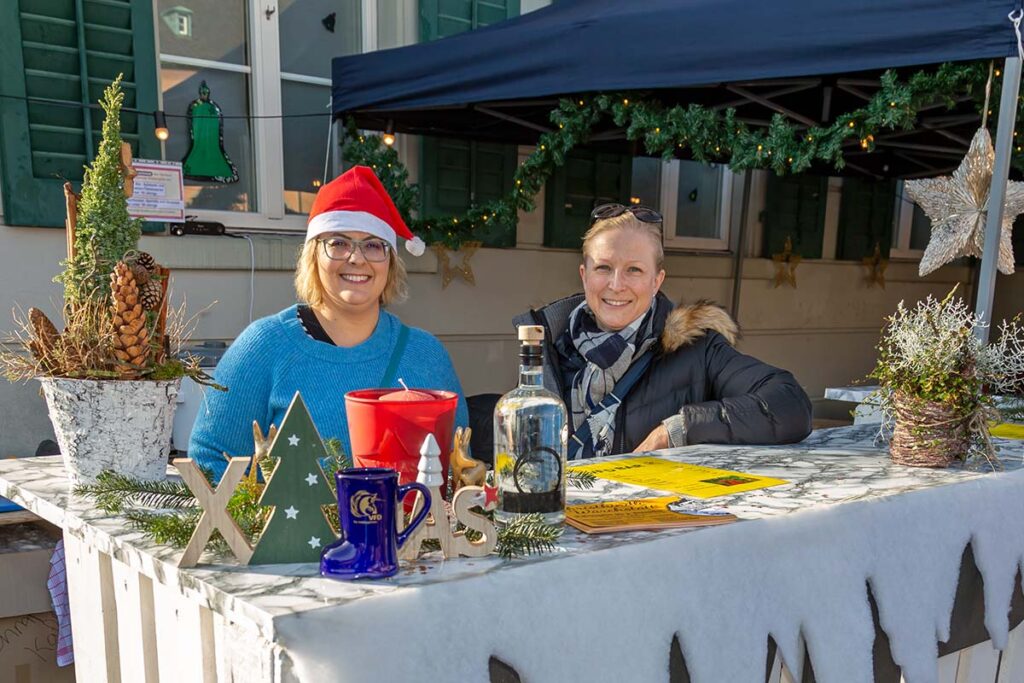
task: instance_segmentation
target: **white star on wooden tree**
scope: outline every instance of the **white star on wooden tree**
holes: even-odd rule
[[[300,443],[300,439],[297,435],[293,434],[288,438],[289,444],[291,446],[296,446]]]
[[[924,276],[956,258],[963,256],[981,257],[983,253],[987,210],[995,156],[990,136],[986,128],[982,127],[975,134],[967,154],[952,176],[906,181],[905,187],[909,196],[921,207],[932,222],[931,237],[919,266],[919,276]],[[1007,181],[999,245],[998,270],[1006,275],[1014,273],[1014,259],[1011,238],[1013,223],[1018,214],[1024,212],[1024,183]]]
[[[300,511],[293,506],[291,506],[284,510],[285,514],[288,519],[296,519],[298,512]]]
[[[308,544],[312,548],[319,548],[321,544],[319,537],[314,536],[309,539]]]

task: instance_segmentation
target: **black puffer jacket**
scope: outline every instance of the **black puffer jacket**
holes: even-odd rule
[[[654,325],[659,337],[650,368],[622,401],[617,413],[613,454],[633,451],[658,425],[667,420],[672,445],[707,443],[762,444],[792,443],[804,439],[811,431],[811,404],[806,394],[791,374],[736,351],[732,346],[738,335],[737,325],[723,309],[705,302],[674,308],[669,298],[659,293]],[[565,333],[570,312],[584,299],[579,293],[517,317],[515,325],[538,324],[546,327],[545,362],[545,385],[569,403],[568,388],[564,386],[556,342]]]

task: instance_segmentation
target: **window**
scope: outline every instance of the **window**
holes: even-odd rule
[[[895,225],[895,236],[890,253],[890,257],[897,258],[920,259],[929,241],[931,229],[931,224],[930,220],[923,211],[906,193],[903,181],[897,181],[895,192],[896,197],[894,203]]]
[[[188,154],[190,142],[188,120],[183,116],[205,82],[223,115],[223,149],[237,171],[239,182],[226,184],[186,179],[186,206],[201,217],[237,225],[242,211],[246,227],[301,229],[316,192],[325,175],[333,175],[334,125],[330,118],[330,62],[333,57],[360,52],[362,41],[362,0],[191,0],[188,7],[191,32],[185,37],[165,18],[181,10],[180,0],[157,0],[158,11],[165,21],[159,23],[161,89],[171,135],[164,146],[164,159],[181,160]],[[285,119],[275,115],[320,114],[324,115]]]
[[[473,142],[455,139],[425,137],[422,142],[420,178],[422,216],[432,216],[464,213],[473,206],[504,196],[512,189],[513,176],[517,162],[517,149],[515,145]],[[519,14],[519,0],[420,0],[421,40],[425,42],[493,24]],[[496,223],[476,234],[484,245],[492,247],[510,247],[515,245],[515,225]]]
[[[821,176],[804,175],[780,176],[769,172],[767,179],[765,209],[762,216],[765,236],[763,256],[767,257],[782,252],[787,238],[791,240],[793,253],[812,259],[821,258],[824,233],[824,223],[827,198],[828,178]]]
[[[102,111],[81,106],[97,102],[105,86],[120,73],[124,73],[125,108],[153,111],[157,104],[157,80],[154,59],[153,15],[151,3],[128,0],[77,3],[40,0],[0,1],[0,26],[4,26],[0,49],[0,92],[6,95],[52,99],[69,104],[65,106],[0,97],[0,161],[4,217],[7,224],[63,228],[65,215],[62,185],[65,179],[80,182],[84,165],[93,158],[100,138]],[[137,156],[150,157],[160,155],[150,116],[122,112],[122,135]]]
[[[590,213],[595,206],[609,202],[641,204],[658,210],[664,216],[664,245],[669,248],[716,250],[727,250],[731,207],[731,173],[722,165],[706,165],[699,162],[674,160],[666,162],[659,158],[626,156],[577,150],[570,153],[565,166],[555,170],[547,185],[545,239],[546,246],[577,248],[590,224]]]
[[[860,178],[843,178],[838,230],[837,260],[858,260],[873,256],[876,245],[883,257],[888,257],[892,241],[895,203],[897,193],[896,180],[871,180]]]
[[[633,159],[629,156],[576,149],[567,154],[564,166],[556,169],[546,184],[544,246],[577,249],[581,247],[583,235],[590,226],[590,215],[594,207],[608,202],[630,203]]]
[[[695,161],[676,161],[666,163],[661,183],[665,246],[692,249],[725,250],[729,248],[728,227],[730,223],[732,175],[726,166],[718,164],[705,164]]]

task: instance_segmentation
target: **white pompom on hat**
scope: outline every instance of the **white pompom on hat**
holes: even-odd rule
[[[406,249],[414,256],[423,255],[426,246],[421,239],[412,234],[383,185],[371,169],[364,166],[355,166],[320,188],[314,201],[308,220],[306,242],[326,233],[357,231],[368,233],[387,241],[393,248],[397,248],[397,236],[406,239]]]

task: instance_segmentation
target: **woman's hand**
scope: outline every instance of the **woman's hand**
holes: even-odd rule
[[[669,447],[669,439],[667,430],[664,424],[660,424],[638,445],[634,452],[642,452],[663,449]]]

